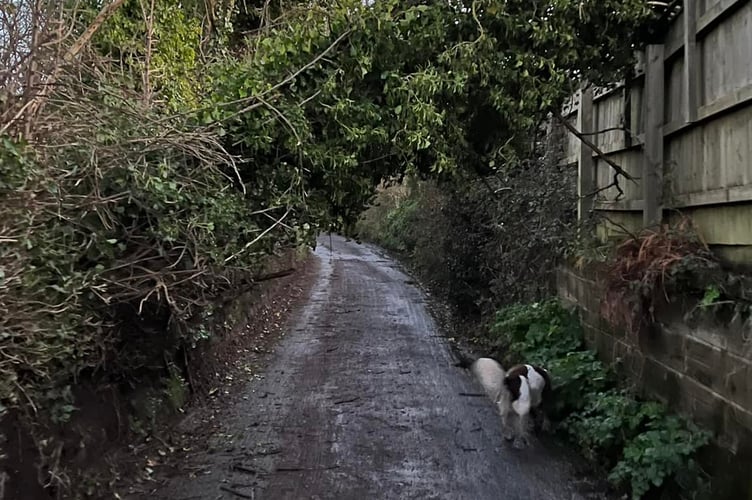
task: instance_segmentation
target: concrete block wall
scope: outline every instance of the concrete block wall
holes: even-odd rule
[[[615,364],[617,371],[633,384],[643,396],[662,401],[674,410],[690,417],[698,424],[714,432],[714,444],[707,452],[702,462],[717,479],[713,481],[715,498],[752,498],[752,319],[735,318],[726,325],[706,318],[690,321],[685,319],[685,311],[670,308],[656,313],[656,326],[649,332],[638,335],[626,332],[626,328],[615,328],[602,318],[600,310],[604,289],[596,271],[560,267],[557,272],[558,297],[578,308],[583,324],[586,344],[597,351],[603,361]]]

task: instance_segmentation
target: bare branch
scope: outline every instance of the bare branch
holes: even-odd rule
[[[107,19],[113,15],[125,0],[114,0],[102,9],[91,24],[66,52],[62,58],[62,62],[57,64],[51,75],[45,81],[41,91],[35,96],[27,110],[27,123],[41,110],[53,87],[60,75],[64,64],[73,61]],[[8,129],[14,121],[19,119],[22,116],[18,114],[0,130],[1,133]]]
[[[583,143],[596,153],[596,155],[614,169],[618,174],[631,181],[636,183],[636,178],[631,175],[620,166],[612,160],[597,146],[587,138],[562,116],[560,112],[556,111],[554,115],[557,120]]]
[[[278,225],[281,224],[291,211],[292,210],[288,208],[284,215],[274,222],[271,226],[266,229],[258,236],[249,242],[244,245],[243,249],[228,257],[224,261],[224,263],[227,263],[240,255],[247,250],[271,231]]]
[[[150,78],[151,68],[152,48],[154,36],[154,22],[155,0],[151,0],[148,12],[143,0],[140,1],[146,29],[145,37],[146,37],[144,61],[144,70],[142,75],[144,99],[144,104],[148,107],[151,102],[151,83]]]
[[[580,197],[583,198],[593,197],[600,193],[608,190],[613,187],[618,191],[615,201],[619,201],[625,194],[618,181],[619,172],[615,172],[611,183],[605,186],[599,188]]]
[[[610,127],[602,129],[597,131],[585,133],[581,132],[581,136],[594,136],[616,131],[628,133],[632,138],[638,137],[632,131],[625,127],[618,126],[616,127]]]

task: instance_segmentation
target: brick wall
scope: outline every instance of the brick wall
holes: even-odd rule
[[[714,433],[714,444],[706,451],[702,461],[705,469],[713,475],[713,498],[752,498],[752,317],[745,321],[740,317],[731,318],[723,323],[707,315],[693,315],[691,321],[685,318],[689,305],[668,307],[656,313],[656,326],[649,332],[643,332],[639,336],[611,326],[600,316],[600,304],[603,288],[596,272],[562,267],[557,271],[557,287],[560,298],[579,308],[587,344],[597,351],[602,360],[615,365],[618,372],[635,385],[642,395],[665,402],[674,410],[689,416],[696,422]]]

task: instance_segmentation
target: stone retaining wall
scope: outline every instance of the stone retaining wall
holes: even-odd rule
[[[634,383],[642,395],[665,402],[672,409],[691,417],[694,421],[715,433],[714,445],[706,453],[702,461],[706,468],[714,477],[713,486],[714,498],[752,498],[752,322],[750,318],[732,317],[722,322],[707,315],[694,315],[691,321],[687,319],[686,308],[669,307],[656,313],[656,322],[650,330],[637,335],[609,325],[600,314],[603,287],[595,271],[578,271],[563,266],[557,273],[557,287],[560,298],[578,307],[584,328],[587,345],[597,351],[602,360],[614,364],[626,381]]]

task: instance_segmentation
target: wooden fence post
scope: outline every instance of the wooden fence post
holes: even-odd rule
[[[663,133],[664,111],[664,44],[647,45],[645,85],[645,139],[643,169],[641,180],[644,200],[643,219],[643,227],[648,228],[660,225],[662,221],[662,209],[664,138]]]
[[[597,183],[595,172],[596,167],[592,150],[581,141],[578,141],[577,161],[578,165],[578,220],[582,221],[590,217],[594,208],[594,193]],[[579,94],[579,103],[577,113],[577,129],[583,134],[593,133],[593,87],[584,82]]]

